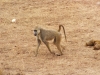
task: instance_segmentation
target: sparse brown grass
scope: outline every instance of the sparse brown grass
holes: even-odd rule
[[[96,51],[92,50],[92,48],[85,47],[85,43],[87,40],[94,39],[99,39],[100,41],[100,5],[96,2],[99,2],[99,0],[69,0],[69,2],[66,0],[0,0],[0,68],[2,68],[4,73],[4,75],[20,75],[21,73],[25,75],[100,75],[100,50]],[[47,49],[43,43],[39,49],[39,53],[37,57],[34,57],[34,52],[36,48],[37,44],[36,39],[34,36],[32,31],[36,25],[39,25],[48,29],[53,29],[57,30],[59,24],[61,24],[65,26],[67,38],[67,42],[65,42],[64,36],[62,33],[62,43],[65,47],[63,51],[64,55],[59,57],[51,55]],[[50,44],[52,51],[53,51],[57,53],[58,51],[54,45]],[[11,21],[14,17],[17,21],[13,23]]]

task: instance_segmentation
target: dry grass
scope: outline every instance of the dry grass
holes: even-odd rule
[[[100,41],[100,9],[99,0],[68,0],[70,1],[62,0],[0,0],[0,51],[0,67],[3,71],[4,75],[55,75],[100,75],[100,51],[95,51],[91,48],[86,47],[84,46],[87,41],[91,39],[99,39]],[[64,55],[59,57],[50,54],[44,44],[43,43],[39,49],[39,53],[37,57],[34,57],[34,52],[36,48],[37,44],[36,39],[33,35],[33,32],[30,30],[33,30],[36,25],[39,25],[43,27],[51,29],[56,29],[57,31],[59,23],[65,26],[67,38],[67,42],[65,42],[63,33],[62,39],[62,44],[63,44],[65,48],[63,51]],[[51,46],[52,51],[56,52],[57,53],[58,52],[56,48],[52,43]],[[11,21],[14,17],[17,21],[13,23]]]

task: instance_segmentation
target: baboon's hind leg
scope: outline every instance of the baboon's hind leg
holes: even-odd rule
[[[59,56],[63,54],[61,50],[61,46],[60,45],[56,45],[58,50],[59,50],[60,54],[56,54]]]
[[[56,38],[54,39],[54,43],[56,46],[60,53],[61,54],[56,54],[59,56],[63,54],[61,50],[61,45],[60,44],[61,38],[57,37],[59,38]]]

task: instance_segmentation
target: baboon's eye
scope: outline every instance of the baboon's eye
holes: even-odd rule
[[[34,32],[37,32],[37,30],[34,30]]]

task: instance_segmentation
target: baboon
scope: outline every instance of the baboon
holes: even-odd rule
[[[94,48],[94,50],[99,50],[100,48],[100,41],[98,40],[91,40],[85,44],[87,45],[85,46],[93,46]]]
[[[60,52],[61,53],[56,55],[60,55],[59,56],[63,54],[61,50],[61,44],[60,46],[61,38],[61,34],[60,31],[62,26],[64,32],[65,38],[66,40],[66,37],[65,30],[63,25],[59,25],[59,27],[58,31],[51,30],[47,30],[40,27],[36,26],[34,30],[34,36],[37,36],[37,41],[38,43],[36,51],[35,56],[37,56],[39,47],[41,43],[41,41],[45,44],[48,49],[50,53],[54,54],[56,54],[52,52],[49,46],[49,42],[47,41],[51,40],[55,40],[53,42],[56,46],[57,48]]]

